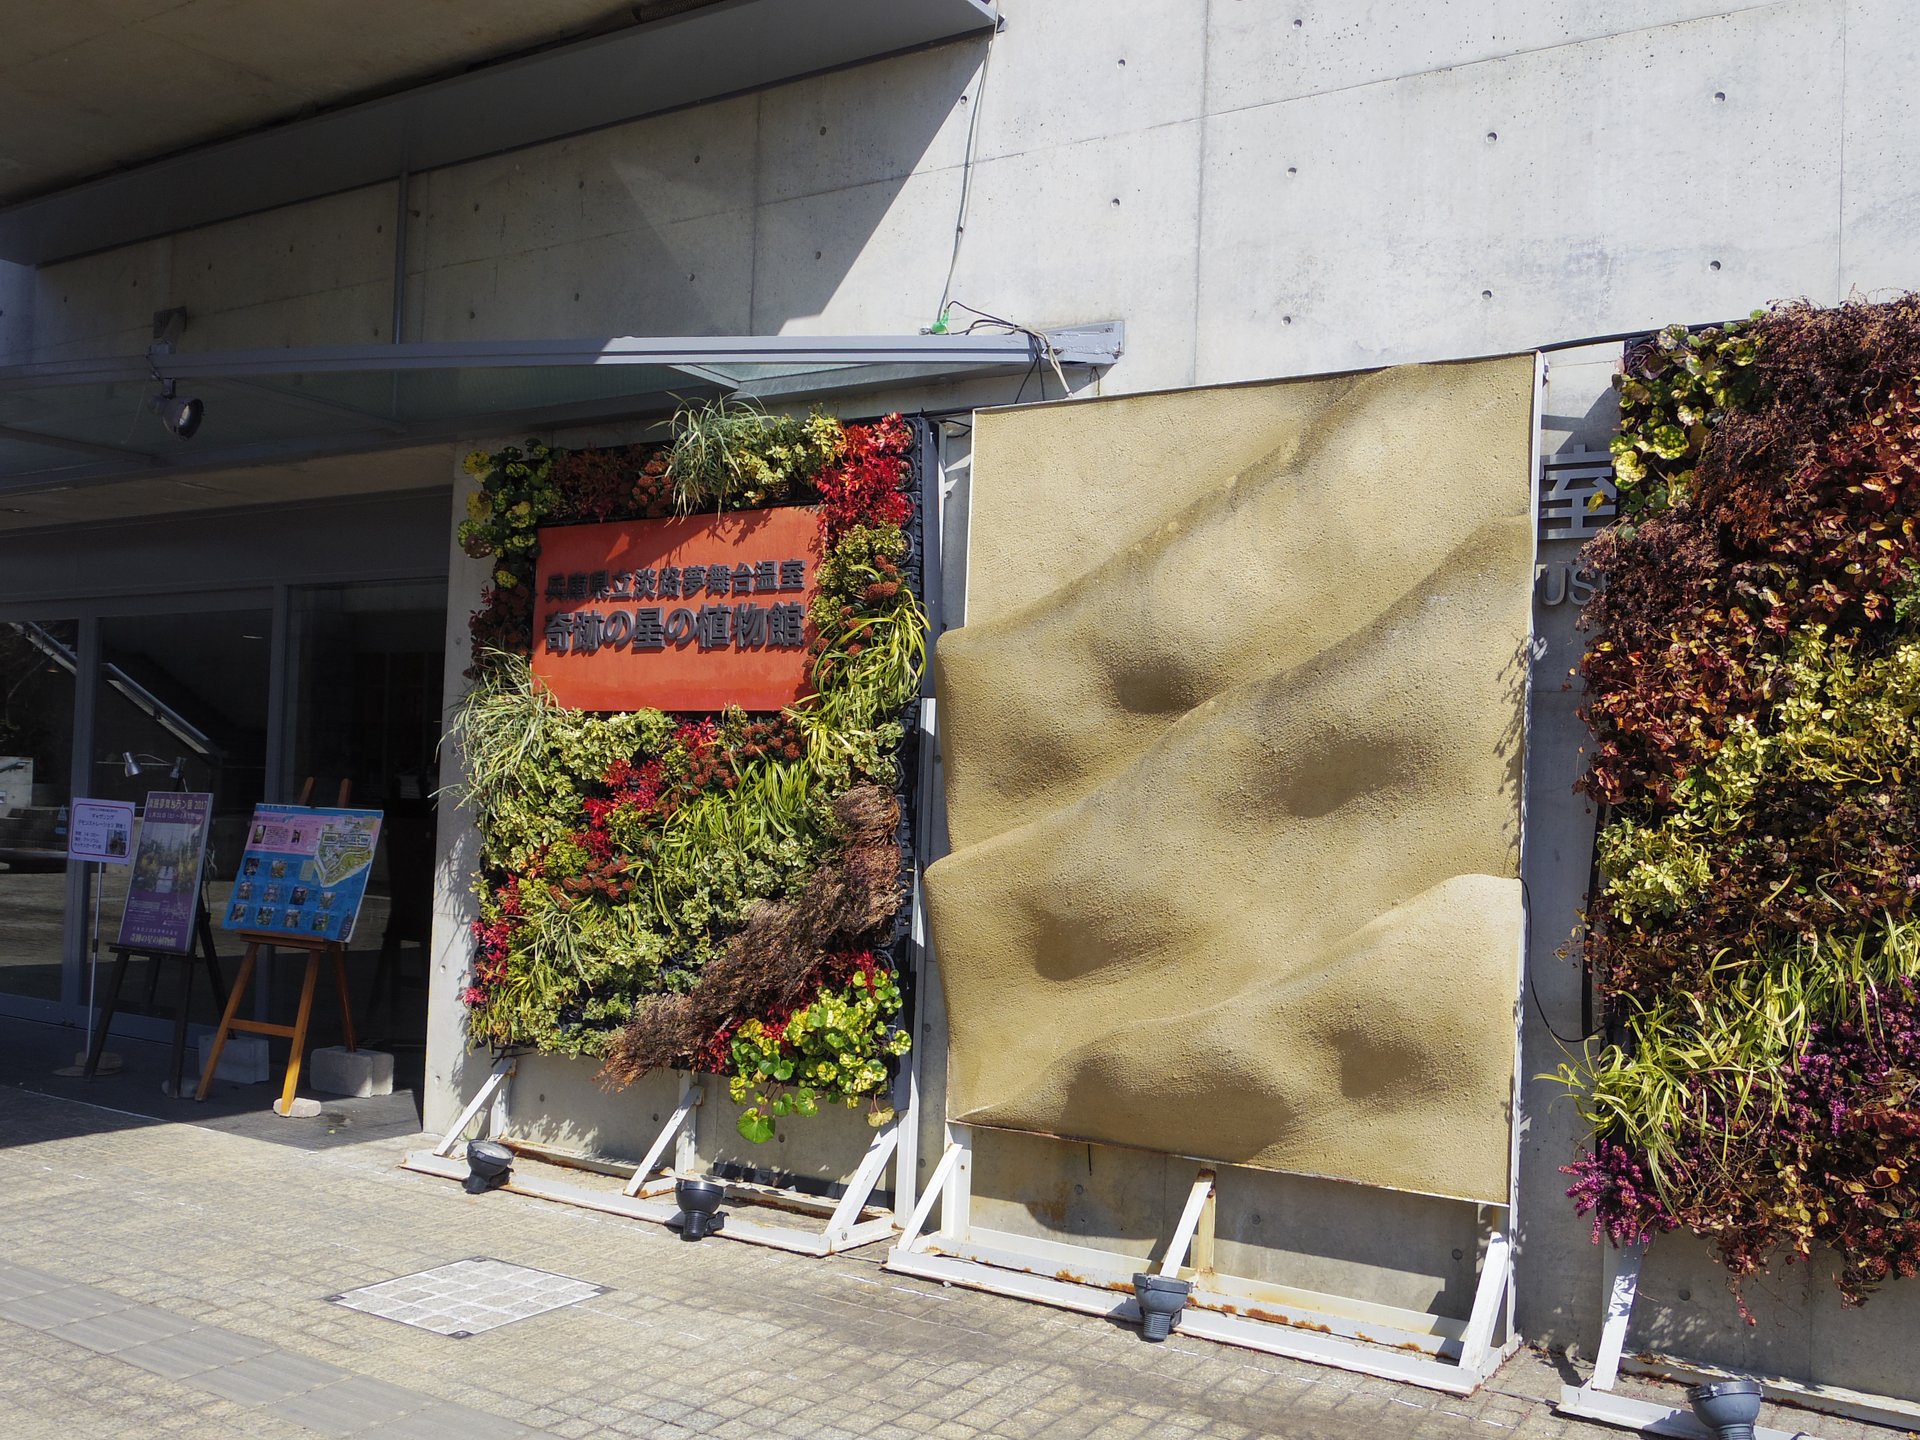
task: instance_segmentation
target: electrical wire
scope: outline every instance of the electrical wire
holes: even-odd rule
[[[1567,1048],[1583,1045],[1600,1033],[1603,1027],[1598,1027],[1584,1035],[1569,1037],[1561,1034],[1554,1025],[1545,1008],[1538,993],[1535,973],[1532,961],[1532,905],[1528,883],[1522,877],[1523,933],[1523,950],[1527,992],[1541,1022],[1553,1039]]]
[[[970,115],[962,167],[962,185],[949,264],[936,313],[935,325],[941,324],[947,314],[953,281],[969,214],[977,137],[998,26],[989,31],[986,51],[971,102],[972,110]]]
[[[1041,358],[1046,358],[1062,388],[1062,398],[1069,396],[1071,391],[1055,346],[1049,337],[1036,329],[978,309],[954,299],[947,308],[962,310],[977,317],[962,333],[971,334],[984,327],[997,327],[1007,333],[1026,335],[1036,348],[1035,364]]]
[[[1023,378],[1013,403],[1017,405],[1024,402],[1024,397],[1027,386],[1038,372],[1039,356],[1035,355]],[[1041,397],[1044,401],[1044,382],[1043,380]]]

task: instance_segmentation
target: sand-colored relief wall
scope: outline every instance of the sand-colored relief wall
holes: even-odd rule
[[[1532,562],[1530,462],[1534,361],[1518,358],[981,414],[975,434],[967,626],[943,637],[936,652],[952,852],[927,872],[927,895],[950,1012],[949,1112],[963,1121],[1495,1202],[1507,1197],[1514,1001],[1521,936],[1519,794]]]

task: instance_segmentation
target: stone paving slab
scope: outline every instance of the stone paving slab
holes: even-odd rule
[[[0,1300],[8,1300],[41,1294],[54,1289],[62,1288],[66,1282],[55,1277],[29,1268],[0,1261]]]
[[[392,1433],[389,1427],[406,1415],[427,1408],[433,1403],[420,1393],[361,1376],[351,1376],[268,1406],[272,1413],[297,1422],[322,1435],[349,1436],[369,1432]]]
[[[162,1124],[0,1086],[0,1287],[0,1396],[0,1435],[299,1437],[366,1434],[405,1440],[626,1436],[828,1440],[875,1436],[1071,1440],[1073,1436],[1293,1440],[1584,1440],[1623,1433],[1553,1415],[1560,1377],[1546,1360],[1524,1354],[1473,1397],[1453,1397],[1184,1337],[1146,1346],[1132,1327],[882,1272],[880,1248],[818,1259],[717,1239],[690,1246],[660,1227],[503,1193],[469,1197],[456,1185],[396,1168],[413,1139],[386,1138],[310,1153],[184,1124]],[[458,1340],[344,1309],[330,1298],[479,1255],[609,1288],[578,1303]],[[107,1353],[54,1332],[113,1313],[128,1313],[127,1327],[193,1325]],[[1821,1440],[1887,1434],[1822,1419]],[[103,1206],[102,1195],[131,1193],[140,1205]],[[126,1337],[102,1325],[95,1340]]]
[[[264,1342],[218,1329],[196,1328],[173,1337],[156,1340],[117,1352],[116,1358],[167,1378],[178,1380],[265,1354],[272,1348]]]
[[[132,1304],[127,1299],[107,1293],[70,1287],[53,1290],[0,1302],[0,1318],[16,1324],[45,1330],[100,1316]]]
[[[105,1354],[117,1353],[145,1343],[172,1338],[195,1328],[191,1320],[154,1306],[133,1305],[59,1326],[47,1332],[53,1336]]]

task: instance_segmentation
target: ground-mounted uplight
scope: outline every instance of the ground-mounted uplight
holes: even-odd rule
[[[1141,1314],[1143,1339],[1157,1343],[1167,1338],[1191,1294],[1191,1282],[1150,1272],[1138,1272],[1133,1277],[1133,1288]]]
[[[675,1195],[680,1212],[682,1240],[696,1241],[719,1229],[725,1218],[716,1213],[726,1194],[726,1187],[722,1182],[703,1178],[682,1178],[676,1182]]]
[[[1763,1394],[1762,1385],[1746,1378],[1695,1385],[1687,1390],[1687,1397],[1697,1419],[1721,1440],[1755,1440],[1754,1424],[1759,1415]]]
[[[477,1140],[469,1143],[465,1151],[470,1173],[463,1182],[463,1188],[470,1194],[481,1194],[504,1185],[509,1180],[514,1157],[513,1152],[506,1146],[495,1141]]]

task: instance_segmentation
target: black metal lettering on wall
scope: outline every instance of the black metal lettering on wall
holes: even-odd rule
[[[543,629],[545,651],[555,655],[593,655],[604,649],[644,653],[697,646],[700,651],[804,648],[806,611],[801,602],[789,600],[766,605],[740,597],[799,592],[805,589],[806,562],[800,558],[742,563],[549,574],[543,598],[550,602],[649,600],[663,601],[726,597],[730,604],[706,603],[698,607],[649,605],[627,608],[567,610],[550,616]]]

